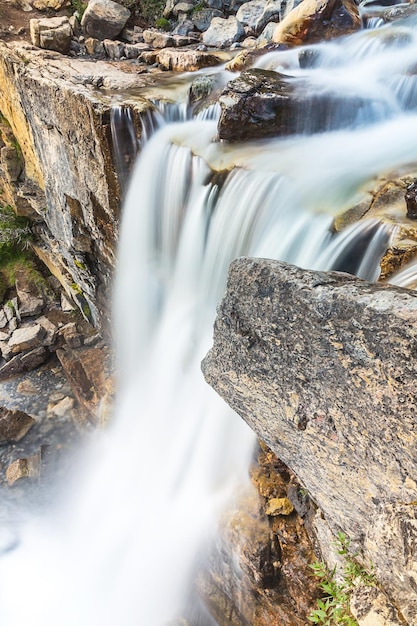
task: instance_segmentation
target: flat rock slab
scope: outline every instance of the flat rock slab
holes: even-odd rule
[[[374,563],[378,578],[412,624],[417,611],[417,404],[415,393],[417,372],[417,293],[401,289],[369,283],[345,274],[307,271],[272,260],[240,259],[231,264],[227,293],[219,308],[215,326],[214,345],[203,363],[204,377],[295,473],[321,509],[334,532],[342,528],[363,552],[365,560]]]

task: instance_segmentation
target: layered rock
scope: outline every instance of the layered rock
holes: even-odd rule
[[[241,259],[231,264],[227,293],[219,309],[215,327],[214,346],[203,363],[203,371],[207,380],[296,474],[322,512],[316,523],[316,531],[322,544],[326,534],[322,527],[327,526],[335,533],[341,529],[350,537],[364,564],[374,563],[377,580],[395,601],[407,624],[413,624],[417,612],[416,573],[416,476],[415,395],[417,295],[409,291],[368,283],[344,274],[306,271],[275,261]]]
[[[111,91],[104,95],[98,91],[99,84],[110,90],[114,84],[124,88],[141,83],[136,75],[119,72],[107,64],[71,61],[64,57],[46,58],[42,52],[4,45],[0,41],[0,111],[2,115],[2,136],[7,138],[7,152],[1,153],[3,199],[21,214],[27,215],[36,222],[37,253],[64,287],[69,297],[75,301],[87,319],[100,326],[105,325],[108,314],[108,290],[114,265],[120,206],[120,190],[116,172],[110,128],[112,101]],[[138,119],[138,111],[151,105],[138,98],[133,106],[133,118]]]

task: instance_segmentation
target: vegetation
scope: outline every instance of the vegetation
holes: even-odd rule
[[[138,12],[142,19],[147,23],[151,25],[156,25],[156,20],[161,19],[161,16],[165,7],[165,0],[141,0],[138,8]]]
[[[323,593],[323,597],[317,600],[317,609],[313,610],[308,619],[314,624],[325,626],[358,626],[356,620],[350,615],[350,599],[353,589],[358,585],[375,586],[375,578],[373,574],[366,571],[356,560],[358,553],[350,554],[349,550],[351,541],[344,533],[338,532],[335,544],[338,554],[343,557],[344,563],[340,577],[336,577],[336,567],[331,570],[322,562],[316,562],[310,566],[315,576],[320,579],[319,587]]]
[[[23,268],[30,273],[35,283],[42,278],[35,268],[31,253],[29,249],[29,245],[32,235],[28,220],[15,214],[11,206],[0,206],[0,301],[3,300],[5,294],[8,289],[14,285],[16,271]]]
[[[169,21],[165,18],[158,18],[155,22],[156,29],[157,28],[165,31],[169,31],[171,29],[171,25]]]
[[[84,2],[81,0],[71,0],[71,7],[73,11],[77,13],[79,21],[81,21],[83,15],[87,7],[88,2]]]

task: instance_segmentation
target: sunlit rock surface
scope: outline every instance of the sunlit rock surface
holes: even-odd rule
[[[400,609],[408,624],[414,624],[417,611],[416,574],[417,567],[416,446],[416,408],[415,397],[417,318],[417,295],[413,292],[365,282],[345,274],[304,271],[283,263],[267,260],[240,259],[231,264],[227,293],[219,309],[215,326],[214,345],[202,365],[206,379],[295,473],[321,510],[333,533],[341,529],[349,536],[364,562],[374,564],[377,578]]]
[[[77,304],[87,319],[100,326],[107,324],[110,280],[114,266],[120,206],[120,193],[114,160],[110,128],[110,113],[113,101],[111,95],[115,89],[125,89],[140,84],[140,77],[119,70],[108,63],[81,61],[17,44],[13,46],[0,42],[0,121],[3,139],[6,143],[1,152],[0,179],[3,192],[2,201],[36,222],[37,253],[64,287],[67,293]],[[150,106],[138,98],[136,108]]]

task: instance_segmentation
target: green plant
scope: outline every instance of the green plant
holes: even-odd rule
[[[354,588],[359,585],[375,586],[375,578],[373,573],[366,570],[357,562],[358,552],[350,553],[350,540],[344,533],[339,532],[336,538],[335,545],[337,552],[343,559],[343,565],[340,577],[336,577],[336,565],[332,570],[328,569],[325,563],[321,562],[314,563],[310,566],[314,574],[320,581],[318,587],[323,593],[323,597],[317,600],[317,608],[310,613],[308,620],[314,624],[328,626],[342,625],[347,626],[358,626],[356,620],[351,616],[349,608],[351,595]]]
[[[74,12],[76,12],[80,21],[87,7],[88,2],[84,2],[81,0],[71,0],[71,6]]]
[[[86,270],[86,268],[85,264],[81,262],[77,259],[74,259],[74,263],[76,266],[77,267],[82,270]]]
[[[166,31],[168,31],[171,29],[171,25],[169,21],[165,18],[161,17],[163,18],[160,18],[156,19],[155,24],[156,28]]]
[[[143,19],[150,24],[155,24],[155,22],[162,14],[165,7],[165,0],[141,0],[140,5],[140,14]]]
[[[0,206],[0,266],[19,255],[23,249],[27,248],[32,236],[32,232],[27,219],[16,215],[12,207],[8,205],[4,207]]]

